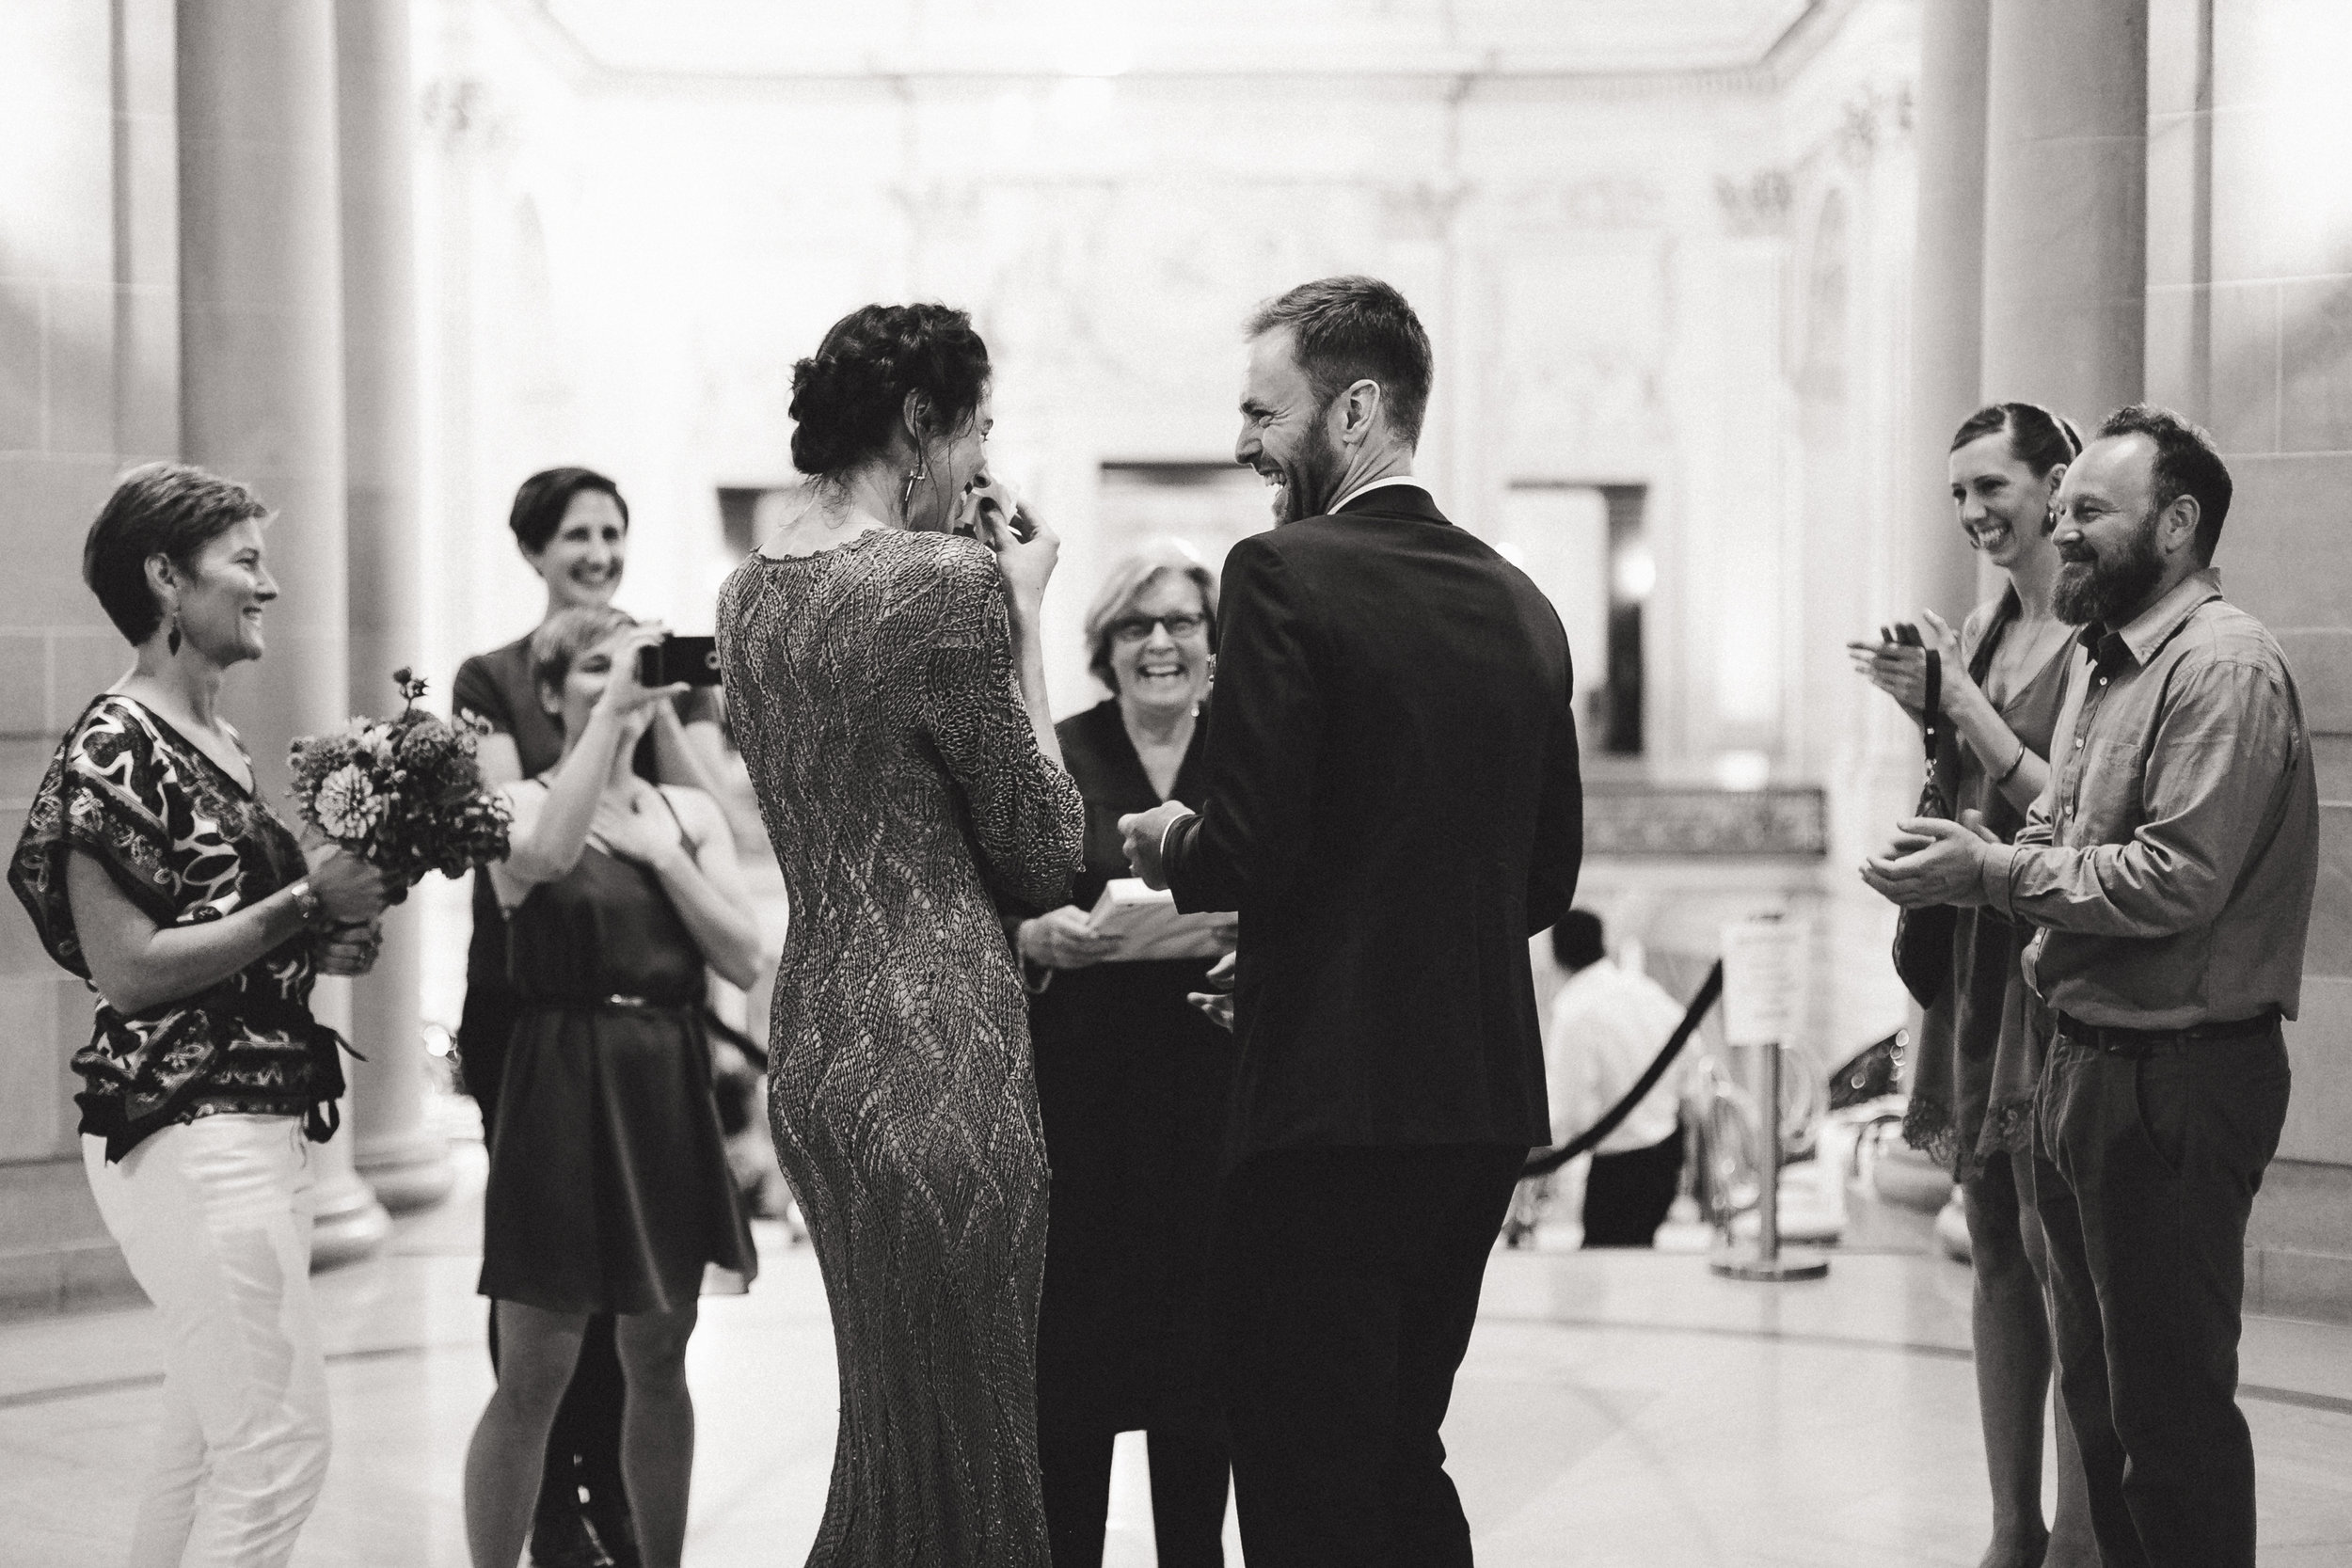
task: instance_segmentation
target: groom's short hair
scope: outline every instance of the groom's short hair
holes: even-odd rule
[[[1304,283],[1258,307],[1246,323],[1245,337],[1251,340],[1283,326],[1293,330],[1295,356],[1322,408],[1355,381],[1370,379],[1381,387],[1390,428],[1410,448],[1418,443],[1433,377],[1431,342],[1412,308],[1394,287],[1365,276],[1341,276]]]

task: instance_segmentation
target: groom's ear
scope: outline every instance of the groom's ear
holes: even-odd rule
[[[1333,438],[1344,446],[1357,446],[1368,441],[1381,425],[1385,407],[1385,392],[1378,382],[1366,378],[1354,382],[1332,400]]]

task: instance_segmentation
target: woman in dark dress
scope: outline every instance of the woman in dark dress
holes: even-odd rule
[[[638,1557],[620,1470],[619,1437],[625,1391],[610,1316],[591,1318],[569,1388],[555,1418],[530,1548],[537,1568],[593,1568],[608,1557],[617,1568],[636,1568]],[[609,606],[622,582],[630,537],[628,504],[612,478],[574,465],[534,472],[517,488],[507,521],[518,552],[546,587],[542,625],[566,609]],[[564,752],[563,731],[538,705],[527,635],[462,661],[452,689],[452,706],[488,724],[478,753],[483,778],[496,788],[551,769]],[[456,1039],[463,1083],[479,1105],[486,1139],[497,1121],[497,1093],[519,1002],[508,978],[507,933],[487,870],[475,874],[465,998]],[[720,747],[716,692],[702,687],[675,705],[659,705],[634,755],[638,774],[651,782],[713,789],[707,764]],[[495,1369],[498,1348],[494,1310],[489,1341]]]
[[[1972,1315],[1980,1415],[1994,1506],[1994,1534],[1983,1568],[2090,1568],[2098,1561],[2072,1428],[2058,1420],[2058,1512],[2045,1527],[2042,1511],[2042,1432],[2052,1369],[2042,1238],[2030,1202],[2030,1120],[2043,1046],[2019,961],[2032,930],[1979,907],[1957,909],[1947,981],[1924,1016],[1904,1138],[1946,1165],[1959,1183],[1969,1229],[1975,1287]],[[2050,747],[2074,659],[2073,631],[2050,608],[2059,560],[2052,542],[2054,495],[2082,443],[2070,423],[2034,404],[2010,403],[1981,408],[1956,432],[1950,454],[1951,497],[1969,543],[2009,577],[2001,595],[1979,607],[1957,634],[1931,611],[1923,612],[1923,642],[1940,654],[1943,712],[1936,776],[1954,812],[1979,812],[1985,829],[2009,842],[2047,781]],[[1924,649],[1876,641],[1851,645],[1857,668],[1918,720],[1924,701]]]
[[[1083,816],[1046,709],[1037,614],[1058,545],[1046,528],[1015,528],[984,467],[990,397],[987,350],[962,311],[922,304],[866,307],[844,318],[794,371],[792,461],[811,481],[793,513],[723,587],[716,627],[733,723],[791,900],[791,926],[775,985],[771,1035],[771,1125],[823,1271],[839,1365],[841,1412],[828,1505],[808,1561],[817,1568],[1045,1568],[1048,1553],[1035,1444],[1035,1332],[1044,1255],[1047,1180],[1020,971],[998,916],[1000,899],[1057,905],[1078,863]],[[951,531],[971,517],[978,539]]]
[[[521,1006],[505,1056],[485,1197],[481,1290],[495,1301],[501,1347],[498,1386],[476,1430],[465,1465],[468,1536],[476,1568],[512,1568],[524,1546],[542,1477],[541,1454],[591,1316],[612,1315],[627,1388],[620,1459],[642,1557],[656,1568],[676,1568],[685,1529],[694,1423],[682,1364],[707,1264],[749,1280],[756,1264],[743,1212],[724,1158],[701,1016],[707,969],[746,985],[759,963],[759,937],[723,814],[702,791],[646,784],[631,768],[631,750],[671,690],[639,686],[634,657],[660,634],[609,608],[565,610],[532,635],[533,673],[543,709],[561,721],[567,750],[551,774],[506,788],[515,817],[512,852],[492,873],[508,923],[511,973]]]
[[[1206,1260],[1221,1138],[1233,1066],[1233,1041],[1185,1000],[1203,990],[1210,958],[1104,962],[1112,944],[1088,930],[1088,912],[1109,880],[1130,875],[1118,820],[1174,798],[1198,803],[1216,591],[1215,573],[1174,541],[1143,550],[1112,570],[1085,621],[1094,673],[1116,695],[1057,725],[1066,762],[1087,805],[1086,858],[1070,904],[1019,924],[1015,940],[1031,976],[1032,1034],[1052,1180],[1038,1369],[1040,1448],[1054,1568],[1094,1568],[1103,1561],[1113,1440],[1120,1431],[1147,1432],[1157,1560],[1163,1568],[1220,1565],[1230,1458],[1214,1388]]]

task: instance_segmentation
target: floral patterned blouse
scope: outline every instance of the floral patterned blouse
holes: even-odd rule
[[[132,698],[111,693],[96,697],[64,737],[42,779],[7,878],[30,913],[44,946],[62,968],[90,981],[67,895],[67,866],[76,849],[95,858],[128,897],[161,927],[192,926],[222,918],[301,879],[307,866],[295,837],[273,810],[160,717]],[[343,1084],[337,1034],[314,1021],[308,1006],[314,977],[310,940],[299,935],[208,990],[131,1017],[98,996],[93,1037],[71,1064],[83,1080],[80,1132],[106,1139],[108,1160],[119,1160],[146,1136],[169,1125],[221,1112],[303,1116],[314,1142],[331,1136]]]

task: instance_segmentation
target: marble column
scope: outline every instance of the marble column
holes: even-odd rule
[[[332,14],[314,0],[181,0],[178,36],[182,317],[182,424],[187,459],[251,484],[278,514],[268,534],[269,562],[283,593],[270,615],[268,657],[237,672],[223,697],[255,757],[259,788],[282,801],[290,739],[340,724],[347,716],[342,352]],[[314,1149],[319,1179],[314,1262],[329,1263],[373,1251],[389,1230],[389,1216],[353,1167],[349,1132]],[[348,1028],[348,982],[325,981],[313,1000],[321,1020]]]
[[[2087,429],[2114,408],[2143,394],[2148,22],[2146,0],[1991,0],[1988,36],[1981,387],[1984,400],[2030,400],[2069,414]]]
[[[421,669],[418,487],[421,472],[413,235],[411,146],[420,122],[410,83],[407,0],[337,0],[335,10],[339,127],[350,712],[384,712],[396,701],[389,672],[405,665]],[[420,1008],[422,942],[418,910],[404,908],[388,912],[380,958],[371,975],[353,983],[354,1045],[365,1060],[353,1066],[353,1135],[357,1166],[385,1205],[395,1211],[429,1205],[446,1195],[454,1178],[446,1140],[426,1124]]]
[[[1915,103],[1916,229],[1912,280],[1909,412],[1904,462],[1904,606],[1932,608],[1956,626],[1977,598],[1977,562],[1957,526],[1947,492],[1949,435],[1980,403],[1984,292],[1987,78],[1990,0],[1927,0],[1922,11],[1921,56]]]

